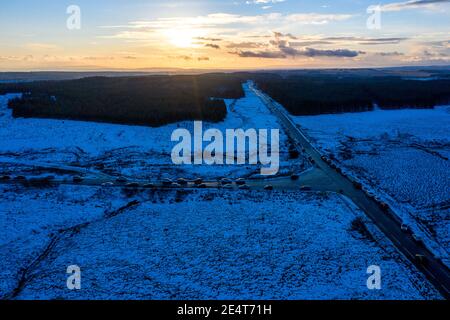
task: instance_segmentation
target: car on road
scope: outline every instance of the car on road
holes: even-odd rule
[[[390,208],[389,205],[383,202],[382,201],[379,205],[381,209],[385,212],[388,212]]]
[[[193,184],[199,185],[203,183],[203,179],[199,178],[195,179],[193,182],[195,183]]]
[[[220,180],[222,181],[220,181],[222,185],[232,184],[232,181],[230,179],[224,178],[222,179]]]
[[[302,191],[312,191],[312,188],[309,186],[301,186],[300,189]]]
[[[174,182],[174,184],[173,182],[171,186],[175,188],[179,188],[183,186],[182,185],[176,182]]]
[[[423,241],[421,237],[415,234],[412,234],[412,237],[414,241],[418,244],[423,244]]]
[[[163,179],[162,182],[163,186],[171,186],[173,182],[171,179],[165,178],[167,179]]]
[[[421,254],[416,254],[415,256],[415,260],[419,263],[423,265],[424,264],[428,261],[426,256]]]
[[[270,191],[274,189],[275,188],[271,185],[267,185],[263,188],[266,190]]]
[[[227,189],[234,189],[234,188],[233,184],[226,184],[222,186],[224,187],[222,188]]]
[[[136,182],[129,182],[131,183],[127,183],[126,186],[128,188],[139,188],[140,186],[140,184]]]
[[[207,185],[204,183],[199,183],[201,184],[196,184],[198,188],[204,189],[202,188],[207,188]]]
[[[250,187],[247,185],[240,185],[239,188],[239,190],[250,190]]]
[[[408,225],[404,224],[402,224],[401,227],[402,232],[408,233],[410,230]]]
[[[363,187],[361,183],[356,181],[353,181],[353,185],[356,189],[361,190],[362,190]]]
[[[183,186],[187,185],[188,183],[188,181],[187,180],[183,178],[179,178],[178,180],[177,178],[177,183]]]
[[[101,186],[106,187],[110,187],[114,186],[114,183],[112,182],[106,182],[101,184],[103,185]]]
[[[291,176],[291,180],[295,181],[298,180],[299,180],[300,176],[297,174],[292,174]]]
[[[146,183],[148,184],[144,184],[143,187],[143,188],[152,189],[150,188],[155,188],[155,185],[152,183]]]
[[[17,177],[16,175],[15,180],[19,181],[23,181],[27,180],[25,176],[21,175],[18,176]]]
[[[246,184],[246,180],[244,178],[240,178],[236,180],[236,184],[239,185],[244,185]]]
[[[7,181],[11,179],[11,177],[7,175],[4,175],[0,177],[0,180],[3,181]]]
[[[128,180],[124,177],[120,177],[115,180],[119,183],[126,183]]]
[[[81,183],[84,179],[80,176],[76,176],[74,177],[73,178],[73,182],[76,183]]]
[[[374,199],[375,199],[376,195],[375,197],[375,194],[369,191],[369,192],[366,193],[369,198]]]

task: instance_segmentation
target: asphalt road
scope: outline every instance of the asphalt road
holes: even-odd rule
[[[268,107],[279,120],[284,127],[287,133],[298,145],[302,149],[314,160],[317,167],[326,174],[339,190],[343,194],[353,201],[378,227],[392,242],[402,254],[406,257],[421,271],[446,299],[450,299],[450,272],[448,268],[428,250],[421,241],[416,241],[411,233],[402,230],[402,224],[396,216],[390,209],[388,211],[381,209],[379,203],[354,186],[352,181],[334,169],[326,162],[321,159],[322,155],[314,147],[298,126],[294,124],[290,117],[285,110],[266,95],[252,86],[254,92]],[[416,256],[420,255],[424,257],[423,261]]]

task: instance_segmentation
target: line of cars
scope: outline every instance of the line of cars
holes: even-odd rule
[[[421,237],[412,232],[408,225],[399,220],[399,219],[392,211],[389,205],[372,192],[365,187],[364,187],[362,183],[358,181],[354,178],[343,173],[342,169],[337,166],[332,159],[334,159],[333,155],[332,157],[321,156],[322,160],[329,164],[331,168],[335,169],[339,173],[348,178],[352,183],[355,189],[360,190],[365,193],[366,196],[376,202],[379,207],[385,214],[389,214],[396,222],[400,224],[401,231],[406,234],[410,235],[416,244],[420,246],[424,246],[424,243]],[[419,253],[415,255],[415,259],[418,263],[423,265],[427,263],[428,259],[425,255]]]

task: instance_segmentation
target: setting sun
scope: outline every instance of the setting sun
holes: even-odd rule
[[[191,48],[196,46],[195,42],[195,38],[201,36],[202,32],[200,30],[190,29],[176,28],[174,29],[170,29],[165,32],[165,34],[171,44],[177,47],[182,48]]]

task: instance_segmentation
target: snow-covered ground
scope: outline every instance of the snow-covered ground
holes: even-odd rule
[[[118,189],[103,189],[80,187],[64,187],[45,189],[29,189],[3,185],[0,193],[0,226],[4,231],[0,240],[0,297],[23,299],[304,299],[427,299],[440,298],[435,290],[377,233],[376,229],[367,222],[367,229],[354,221],[364,221],[364,215],[351,207],[339,195],[292,192],[262,193],[258,192],[202,191],[148,191],[128,197]],[[66,288],[66,270],[71,264],[81,267],[82,290],[71,291]],[[382,272],[382,290],[368,290],[366,269],[369,265],[380,265]]]
[[[25,187],[18,184],[1,184],[0,192],[0,298],[33,299],[350,299],[432,299],[441,297],[414,267],[404,260],[371,222],[341,196],[326,193],[276,192],[251,192],[198,190],[194,191],[176,190],[132,192],[115,188],[72,186]],[[173,166],[170,154],[175,143],[171,142],[171,133],[178,128],[193,129],[193,122],[188,122],[153,128],[85,122],[37,119],[13,119],[7,105],[11,95],[0,97],[0,174],[32,171],[35,164],[54,174],[64,174],[77,168],[108,174],[153,179],[164,177],[233,177],[258,175],[259,166]],[[239,128],[272,129],[280,128],[277,120],[245,84],[246,98],[227,102],[229,111],[224,123],[204,124],[204,129],[216,128],[222,131]],[[281,129],[282,173],[307,169],[311,166],[303,159],[289,160],[289,141]],[[82,291],[69,291],[66,286],[68,265],[79,265],[82,271]],[[366,269],[372,265],[380,265],[382,272],[382,290],[368,290]],[[449,156],[448,149],[438,147],[444,142],[436,140],[432,148],[426,144],[428,154]],[[388,148],[389,144],[380,143],[380,149]],[[444,197],[436,191],[436,200]],[[329,144],[334,141],[330,133]]]
[[[411,224],[416,232],[431,240],[428,244],[444,258],[448,258],[450,247],[450,134],[450,107],[439,107],[429,110],[403,110],[381,111],[348,114],[294,117],[296,123],[302,126],[313,142],[326,153],[334,154],[344,169],[364,181],[367,186],[388,198],[396,211],[406,223]]]
[[[172,132],[178,128],[185,128],[193,133],[193,122],[184,122],[156,128],[137,126],[128,126],[87,122],[38,119],[13,119],[6,103],[13,95],[0,96],[0,157],[7,162],[35,161],[71,165],[88,168],[96,168],[99,164],[104,172],[114,175],[124,175],[136,178],[158,178],[166,176],[185,177],[204,176],[210,178],[227,176],[234,177],[258,175],[260,171],[260,166],[237,165],[195,166],[172,166],[171,152],[176,143],[171,141]],[[229,111],[226,119],[220,123],[204,123],[204,129],[217,128],[225,134],[226,129],[279,129],[280,127],[276,119],[245,83],[244,88],[246,95],[243,99],[226,101]],[[294,162],[289,161],[287,137],[282,131],[280,135],[281,159],[281,173],[287,173],[293,170],[301,171],[309,167],[306,162],[302,165],[298,160]]]

